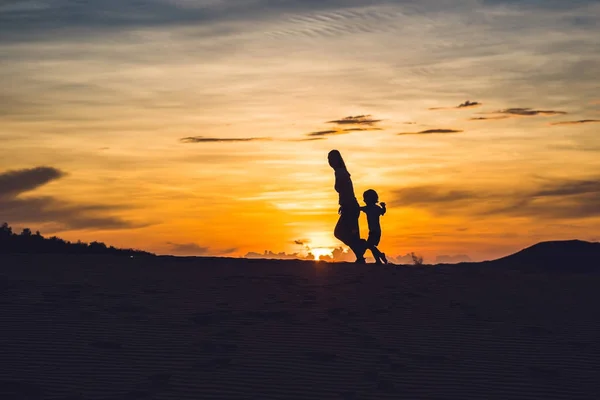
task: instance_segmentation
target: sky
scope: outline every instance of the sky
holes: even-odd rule
[[[508,0],[347,0],[102,0],[3,0],[0,11],[0,221],[72,240],[101,241],[120,247],[133,247],[161,254],[301,258],[353,259],[333,236],[338,210],[333,173],[327,162],[327,152],[337,148],[345,158],[359,201],[365,189],[375,189],[389,210],[381,219],[383,234],[380,248],[394,260],[413,252],[431,261],[485,260],[503,256],[540,241],[566,239],[600,241],[600,1]],[[368,235],[365,215],[361,217],[362,236]]]

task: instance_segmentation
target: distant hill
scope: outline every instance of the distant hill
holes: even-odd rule
[[[3,223],[0,227],[0,254],[106,254],[130,256],[154,256],[154,254],[148,252],[132,249],[122,249],[108,246],[104,243],[96,241],[89,243],[79,241],[74,243],[62,239],[55,236],[47,238],[41,235],[39,231],[33,233],[30,229],[26,228],[19,234],[14,233],[11,228],[7,223]]]
[[[568,240],[566,241],[553,241],[541,242],[511,255],[489,262],[493,265],[511,267],[523,269],[565,272],[577,272],[600,271],[600,242],[589,242],[578,240]]]

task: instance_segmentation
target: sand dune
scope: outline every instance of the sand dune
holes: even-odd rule
[[[480,265],[425,267],[409,267],[234,259],[126,258],[107,256],[46,256],[20,255],[0,257],[0,399],[461,399],[597,399],[600,392],[600,319],[595,306],[600,303],[600,273],[558,275],[503,268],[484,268]]]

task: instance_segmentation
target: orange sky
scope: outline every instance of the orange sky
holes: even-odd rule
[[[331,235],[337,218],[337,199],[326,157],[331,148],[342,151],[359,197],[368,188],[376,189],[390,211],[382,218],[383,236],[381,247],[388,255],[421,254],[432,263],[437,256],[466,254],[476,261],[501,256],[541,240],[566,239],[600,240],[600,149],[597,72],[600,68],[600,5],[591,1],[575,1],[569,8],[528,2],[462,1],[449,10],[434,2],[327,2],[317,6],[286,0],[268,13],[238,1],[160,1],[144,10],[147,19],[127,0],[99,5],[61,6],[63,22],[52,16],[61,2],[11,2],[12,6],[0,6],[0,74],[3,84],[0,105],[0,219],[20,228],[26,226],[73,240],[100,240],[118,246],[139,248],[163,254],[243,256],[250,252],[329,254],[341,244]],[[346,124],[338,121],[361,114],[379,122]],[[113,22],[108,11],[122,13]],[[459,108],[467,100],[481,104]],[[362,216],[361,227],[366,237],[366,219]],[[28,172],[34,166],[53,169]],[[84,18],[77,23],[68,13]]]

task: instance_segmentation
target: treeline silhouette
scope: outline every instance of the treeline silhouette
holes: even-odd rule
[[[47,238],[41,235],[39,231],[33,232],[28,228],[23,229],[20,234],[14,233],[11,227],[5,221],[0,228],[0,254],[103,254],[107,254],[129,256],[154,256],[153,253],[132,249],[121,249],[106,245],[105,243],[96,241],[89,243],[78,241],[74,243],[55,236]]]

